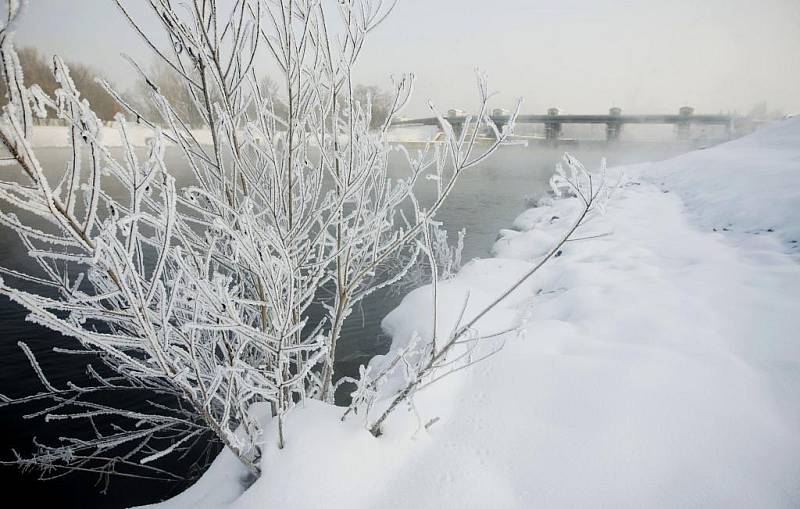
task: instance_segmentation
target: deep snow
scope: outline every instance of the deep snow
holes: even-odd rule
[[[604,215],[582,228],[578,236],[608,235],[568,243],[561,254],[478,325],[483,333],[522,323],[524,335],[506,338],[505,349],[485,362],[450,377],[418,395],[415,407],[423,422],[440,417],[429,430],[421,430],[415,413],[399,410],[378,440],[367,433],[358,418],[339,423],[342,410],[314,402],[288,416],[288,447],[277,451],[268,435],[262,477],[242,494],[243,468],[225,451],[199,483],[160,508],[375,507],[799,507],[800,503],[800,271],[795,240],[800,240],[800,117],[768,127],[747,138],[666,161],[622,169],[624,176]],[[493,247],[496,258],[472,261],[452,281],[441,284],[442,315],[454,317],[469,290],[476,309],[537,261],[570,222],[577,206],[574,200],[561,200],[523,212]],[[429,288],[413,290],[383,322],[399,347],[415,332],[429,334]]]

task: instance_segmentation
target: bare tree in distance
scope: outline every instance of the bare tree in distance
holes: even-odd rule
[[[151,94],[156,87],[159,94],[166,99],[175,111],[176,116],[182,119],[192,128],[199,128],[205,126],[200,104],[195,101],[191,89],[182,77],[178,74],[163,60],[156,59],[152,65],[148,68],[146,77],[141,77],[137,82],[132,102],[136,109],[144,118],[158,120],[158,125],[169,126],[169,118],[161,118],[161,111],[157,102],[152,99]]]
[[[28,46],[18,49],[19,61],[24,73],[26,85],[38,84],[46,94],[53,94],[57,88],[57,84],[53,76],[52,70],[45,57],[41,55],[36,48]],[[5,101],[8,91],[5,81],[0,84],[0,99]]]
[[[93,110],[100,119],[106,121],[112,120],[116,114],[122,111],[121,107],[102,85],[98,80],[102,79],[100,73],[90,66],[77,62],[67,62],[75,87],[90,104]],[[52,96],[59,87],[54,76],[53,60],[49,60],[34,47],[25,47],[18,50],[19,61],[26,86],[38,85],[45,94]],[[0,100],[5,101],[8,94],[8,87],[4,81],[0,81]]]
[[[369,107],[371,116],[370,129],[379,129],[386,121],[389,117],[393,98],[392,94],[375,85],[356,85],[353,89],[353,95],[355,100],[366,107]]]
[[[147,119],[156,119],[158,124],[167,127],[169,120],[162,118],[158,105],[150,98],[155,86],[159,92],[173,107],[177,116],[185,121],[190,127],[198,129],[206,126],[201,107],[196,102],[190,85],[166,63],[162,60],[156,59],[146,72],[137,82],[134,92],[127,94],[131,108]],[[268,75],[264,75],[259,81],[262,95],[272,101],[272,107],[277,118],[286,118],[286,105],[282,100],[278,83]],[[254,117],[259,114],[255,109],[255,103],[251,102],[247,114]]]

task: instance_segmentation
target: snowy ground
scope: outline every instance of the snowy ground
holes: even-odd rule
[[[442,508],[487,507],[796,507],[800,505],[800,267],[800,119],[791,119],[737,141],[670,160],[628,168],[606,214],[583,228],[583,235],[612,234],[572,243],[502,307],[478,324],[486,332],[522,322],[525,335],[507,339],[504,350],[478,366],[448,378],[418,396],[416,408],[423,421],[440,418],[428,431],[420,431],[414,414],[402,411],[389,423],[384,436],[376,440],[359,426],[358,418],[339,424],[340,410],[314,402],[290,415],[288,448],[279,451],[268,446],[261,479],[241,494],[242,471],[233,457],[224,452],[199,483],[161,508],[376,507]],[[490,299],[534,263],[572,219],[577,203],[565,200],[524,212],[493,248],[497,258],[473,261],[440,289],[451,317],[468,290],[477,301]],[[399,345],[416,329],[425,335],[430,293],[426,288],[413,291],[383,323]]]
[[[32,145],[37,148],[54,147],[70,147],[69,128],[64,126],[33,126]],[[148,145],[148,141],[153,135],[153,129],[143,126],[128,124],[128,136],[133,146],[144,147]],[[122,140],[120,130],[114,127],[107,126],[102,128],[102,135],[105,146],[110,147],[122,147]],[[195,130],[191,132],[201,144],[211,144],[211,135],[209,130]]]
[[[424,142],[434,140],[440,132],[439,128],[436,126],[412,126],[408,127],[396,127],[388,131],[387,136],[387,141],[394,143],[405,143]]]

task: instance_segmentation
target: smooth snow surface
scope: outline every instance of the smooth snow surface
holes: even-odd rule
[[[664,163],[641,164],[636,169],[653,182],[664,184],[665,189],[676,192],[703,226],[751,234],[768,233],[773,229],[783,241],[792,244],[800,244],[800,116],[766,126],[746,137],[707,150],[691,152]],[[800,246],[789,247],[800,251]]]
[[[199,484],[160,508],[325,508],[632,507],[800,507],[800,268],[792,240],[800,240],[800,119],[791,119],[738,141],[671,160],[628,168],[604,215],[582,228],[578,237],[611,234],[571,243],[528,284],[478,324],[484,333],[523,323],[524,336],[507,338],[504,350],[483,363],[445,379],[417,396],[415,413],[402,408],[388,423],[384,436],[376,440],[364,430],[358,417],[339,423],[340,410],[313,401],[289,416],[287,448],[267,446],[262,477],[239,496],[242,473],[230,454],[223,454]],[[471,261],[453,281],[441,284],[442,320],[454,319],[468,290],[476,302],[488,300],[538,259],[571,221],[577,207],[573,200],[561,200],[524,212],[494,246],[495,259]],[[383,322],[399,346],[415,332],[430,335],[430,291],[424,287],[413,292]],[[425,432],[418,423],[441,418]]]

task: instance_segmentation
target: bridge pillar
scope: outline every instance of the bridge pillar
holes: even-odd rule
[[[735,121],[733,117],[731,117],[729,121],[726,123],[725,128],[725,133],[728,140],[732,139],[735,131],[736,130]]]
[[[680,118],[676,125],[676,132],[678,140],[688,140],[690,136],[690,126],[691,118],[695,109],[689,106],[684,106],[679,109],[679,116]]]
[[[503,128],[507,123],[511,113],[510,110],[505,109],[501,108],[494,108],[492,112],[490,119],[494,124],[498,131],[502,132]],[[487,132],[487,136],[491,134]]]
[[[448,110],[446,119],[450,122],[454,134],[457,138],[460,137],[464,126],[464,120],[466,116],[466,112],[455,108]]]
[[[561,135],[562,128],[562,124],[556,120],[547,120],[544,125],[546,142],[556,145]],[[560,114],[559,108],[549,108],[547,111],[547,116],[556,117]]]
[[[612,120],[606,124],[606,138],[609,143],[618,141],[622,130],[622,123],[619,121],[614,121]],[[622,112],[621,108],[617,107],[613,107],[609,109],[609,115],[613,117],[620,117]]]

